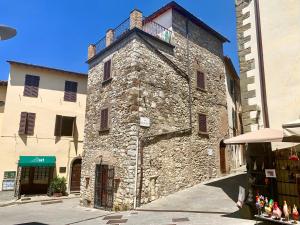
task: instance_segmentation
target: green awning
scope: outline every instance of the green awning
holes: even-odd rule
[[[56,162],[56,157],[54,156],[20,156],[18,165],[22,167],[50,167],[55,166]]]

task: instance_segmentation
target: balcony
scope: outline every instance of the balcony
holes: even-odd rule
[[[113,29],[109,29],[104,37],[94,44],[89,47],[89,54],[88,58],[91,58],[122,37],[133,28],[138,28],[151,35],[152,36],[157,38],[165,42],[170,44],[172,35],[172,31],[171,31],[159,24],[144,17],[143,18],[139,11],[134,10],[129,17],[115,28]],[[138,13],[135,16],[134,13]]]

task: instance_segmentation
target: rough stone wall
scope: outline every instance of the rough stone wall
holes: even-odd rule
[[[194,185],[215,176],[219,173],[219,143],[226,136],[228,129],[225,84],[225,70],[222,58],[222,43],[209,34],[193,24],[189,23],[190,31],[190,42],[189,61],[187,58],[186,39],[184,35],[185,25],[181,15],[173,13],[173,31],[172,42],[175,46],[174,55],[164,54],[170,59],[174,61],[181,69],[187,73],[187,65],[190,64],[191,91],[192,97],[192,132],[183,132],[176,134],[163,135],[153,139],[143,147],[143,183],[141,197],[142,204]],[[148,60],[141,60],[141,77],[144,73],[147,78],[141,79],[141,96],[147,104],[143,105],[140,115],[149,117],[153,125],[140,131],[141,136],[156,134],[189,128],[188,82],[156,55],[141,45],[139,49]],[[199,135],[198,130],[198,113],[203,113],[207,115],[208,135]],[[197,70],[204,72],[206,76],[206,91],[196,90],[196,76]],[[229,154],[227,150],[227,166],[231,164]],[[208,148],[213,150],[212,156],[208,156]],[[151,96],[159,96],[157,100]],[[148,78],[151,83],[145,82]]]
[[[84,152],[82,164],[81,189],[82,203],[86,206],[94,206],[95,178],[95,172],[96,164],[105,164],[115,166],[115,177],[119,178],[121,182],[114,196],[114,207],[121,205],[125,208],[132,207],[133,201],[136,154],[137,143],[136,126],[138,111],[137,102],[133,101],[138,95],[137,83],[135,82],[137,74],[135,67],[134,59],[136,40],[131,39],[126,42],[110,50],[100,57],[94,62],[89,71],[86,118],[84,148]],[[109,132],[99,132],[100,128],[100,112],[103,107],[109,107],[110,127]],[[103,70],[104,62],[110,59],[112,60],[112,79],[109,83],[103,84]]]
[[[95,170],[96,164],[103,163],[115,166],[115,176],[120,179],[114,195],[114,209],[126,209],[133,208],[135,168],[137,144],[139,138],[139,154],[138,177],[137,181],[140,203],[145,203],[201,182],[215,176],[219,173],[219,143],[226,135],[228,130],[225,87],[225,70],[223,60],[222,43],[214,37],[190,23],[191,41],[188,61],[187,56],[186,41],[183,31],[175,30],[182,27],[182,19],[180,15],[175,13],[172,41],[174,48],[142,36],[133,34],[105,53],[92,63],[89,74],[85,132],[84,153],[82,165],[81,188],[82,203],[87,206],[94,206]],[[99,133],[100,111],[104,106],[108,106],[110,111],[110,131],[105,133]],[[103,64],[108,58],[112,58],[112,81],[103,86]],[[192,130],[190,130],[188,85],[187,81],[178,70],[178,68],[186,74],[190,73],[192,99]],[[198,131],[198,113],[205,113],[207,117],[208,135],[201,135]],[[206,91],[196,90],[196,75],[198,69],[206,74]],[[150,118],[151,124],[150,128],[138,127],[140,115]],[[157,53],[153,46],[158,48],[162,55]],[[208,149],[212,149],[212,156],[208,155]],[[150,42],[154,45],[150,46],[143,38]],[[175,66],[170,64],[168,60],[174,62]]]

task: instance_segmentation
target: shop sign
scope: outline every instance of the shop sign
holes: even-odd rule
[[[150,119],[146,117],[140,117],[140,126],[145,127],[150,127]]]
[[[16,175],[16,171],[4,171],[4,179],[15,179]]]
[[[15,179],[5,179],[7,180],[3,180],[2,185],[2,189],[3,191],[14,190],[15,184]]]

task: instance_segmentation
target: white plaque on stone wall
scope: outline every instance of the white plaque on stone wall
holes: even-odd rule
[[[140,117],[140,126],[145,127],[150,127],[150,119],[146,117]]]
[[[207,154],[210,156],[214,155],[213,154],[213,150],[211,149],[207,149]]]

